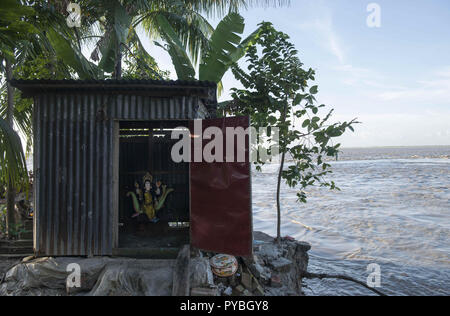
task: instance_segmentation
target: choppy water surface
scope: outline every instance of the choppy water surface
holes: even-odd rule
[[[343,152],[339,162],[332,162],[334,173],[329,179],[335,181],[342,191],[332,191],[322,188],[310,188],[308,194],[308,204],[297,204],[295,191],[285,186],[282,195],[282,235],[289,235],[312,244],[309,271],[349,275],[360,280],[366,280],[369,273],[366,269],[369,263],[378,263],[381,268],[381,290],[388,294],[407,295],[450,295],[450,147],[348,149]],[[255,172],[253,176],[253,197],[254,229],[275,235],[276,211],[275,200],[277,165],[269,165],[260,173]],[[366,295],[371,293],[358,285],[340,280],[307,280],[306,295]]]

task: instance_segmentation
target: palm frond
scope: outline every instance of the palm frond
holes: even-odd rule
[[[191,9],[206,15],[208,17],[222,17],[226,15],[231,12],[237,13],[241,10],[250,8],[251,7],[267,7],[271,6],[273,7],[289,5],[291,0],[183,0],[186,6]]]
[[[201,51],[208,47],[208,40],[214,29],[205,18],[195,11],[189,11],[185,9],[174,9],[172,8],[167,10],[158,10],[147,12],[136,19],[134,25],[142,25],[148,36],[152,39],[157,40],[161,38],[159,21],[157,17],[163,15],[170,24],[187,50],[194,64],[197,64],[201,57]]]
[[[103,75],[96,65],[90,62],[85,58],[80,50],[72,45],[70,40],[69,40],[54,29],[50,29],[47,33],[47,37],[55,50],[56,54],[61,57],[64,61],[76,71],[80,79],[101,79]]]
[[[25,155],[24,155],[20,138],[16,132],[8,125],[6,121],[0,118],[0,180],[4,183],[12,183],[16,189],[20,189],[23,185],[27,183],[28,177],[26,165]]]
[[[186,48],[180,40],[178,36],[170,24],[167,20],[164,15],[159,15],[157,18],[160,29],[160,33],[164,36],[165,41],[168,43],[168,47],[166,49],[170,55],[178,76],[178,79],[183,80],[191,80],[195,78],[195,70],[193,67],[188,55],[187,56]]]

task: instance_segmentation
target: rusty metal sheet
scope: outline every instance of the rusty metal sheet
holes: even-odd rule
[[[69,256],[112,255],[114,246],[114,209],[116,200],[114,176],[115,172],[114,157],[115,148],[114,135],[114,124],[118,121],[169,121],[186,120],[201,117],[200,100],[195,96],[176,96],[169,98],[158,98],[142,95],[113,95],[100,91],[88,93],[79,93],[56,90],[48,93],[40,93],[34,96],[34,165],[35,183],[34,187],[35,209],[35,250],[39,255],[54,256]]]
[[[203,158],[201,162],[191,162],[190,168],[191,214],[191,244],[199,249],[238,256],[244,256],[248,257],[252,255],[252,220],[251,197],[251,176],[249,156],[249,135],[245,137],[244,148],[239,148],[245,152],[245,161],[238,163],[238,144],[237,137],[234,143],[233,163],[226,159],[226,141],[233,135],[227,135],[227,127],[241,127],[245,129],[249,128],[249,117],[232,117],[229,118],[202,120],[202,132],[209,127],[217,127],[223,132],[223,162],[216,162],[209,163]],[[202,150],[211,140],[203,140],[199,143]],[[194,139],[199,137],[194,134],[194,122],[191,122],[190,129]],[[192,141],[192,156],[194,156],[195,148],[195,141]]]

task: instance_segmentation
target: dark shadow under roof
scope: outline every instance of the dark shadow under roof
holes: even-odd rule
[[[175,81],[153,80],[114,80],[112,79],[104,80],[31,80],[14,79],[10,81],[12,85],[22,91],[24,97],[31,97],[37,94],[44,93],[70,93],[77,92],[123,94],[134,94],[156,96],[160,97],[183,96],[197,96],[207,98],[211,97],[210,90],[217,88],[217,83],[206,81],[183,81],[179,80]]]

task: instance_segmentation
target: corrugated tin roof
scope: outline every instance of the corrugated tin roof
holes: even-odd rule
[[[194,94],[205,95],[205,90],[218,87],[216,83],[208,81],[200,81],[194,80],[190,81],[174,80],[170,81],[158,80],[127,80],[123,79],[119,80],[110,79],[106,80],[60,80],[38,79],[33,80],[13,79],[11,84],[22,91],[26,97],[32,96],[38,93],[43,92],[56,91],[60,92],[77,90],[78,91],[92,91],[127,92],[138,91],[141,93],[146,93],[155,94],[163,92],[167,93],[182,90],[186,92],[190,95]]]

